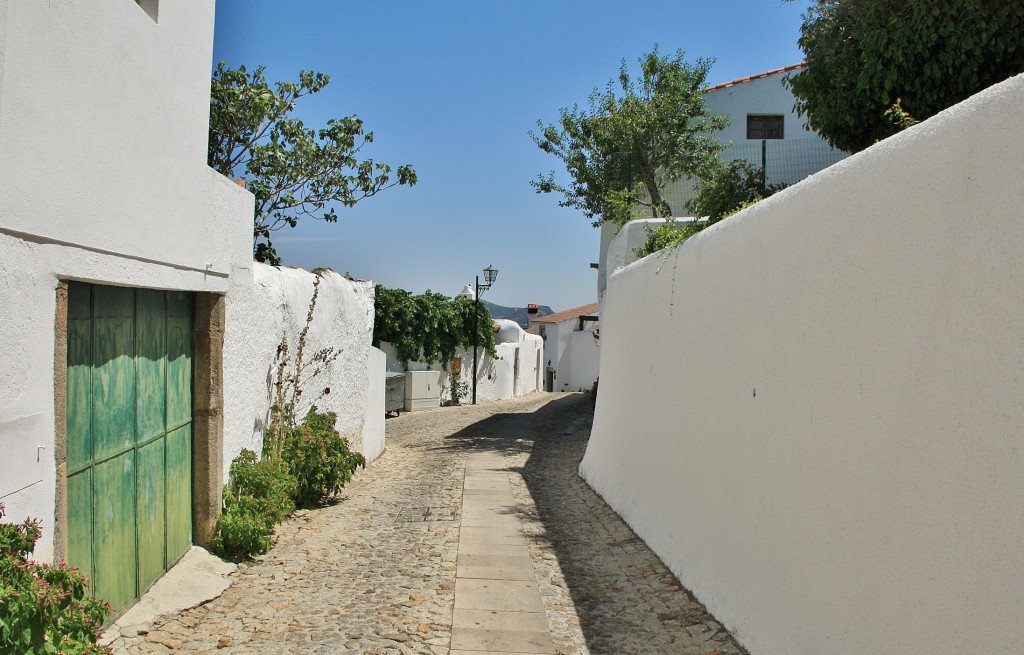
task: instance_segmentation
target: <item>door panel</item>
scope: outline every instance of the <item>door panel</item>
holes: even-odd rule
[[[138,290],[136,303],[137,309],[135,328],[137,391],[136,426],[136,443],[143,443],[165,432],[165,395],[166,373],[165,366],[167,357],[165,319],[164,292]]]
[[[123,608],[137,596],[137,584],[135,560],[137,551],[135,529],[135,480],[134,451],[124,453],[94,466],[93,547],[93,586],[95,593],[116,608]]]
[[[168,564],[172,564],[182,554],[188,549],[192,542],[191,479],[192,435],[191,425],[185,425],[168,434],[166,440],[166,486],[167,544]]]
[[[165,464],[164,439],[159,439],[139,448],[136,455],[137,471],[136,491],[138,554],[138,577],[140,584],[139,593],[144,592],[149,585],[166,570],[165,542],[166,538],[166,520],[164,486],[164,470]]]
[[[92,579],[93,592],[121,611],[143,592],[191,545],[192,306],[193,294],[102,286],[73,282],[69,284],[68,311],[67,427],[68,443],[68,561]]]

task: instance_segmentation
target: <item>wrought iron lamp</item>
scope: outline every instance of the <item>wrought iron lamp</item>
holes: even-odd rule
[[[475,284],[474,309],[473,336],[473,364],[472,405],[477,404],[477,378],[478,360],[479,332],[478,327],[479,319],[480,297],[483,292],[491,288],[497,277],[498,270],[490,265],[483,270],[484,276],[484,284],[480,284],[480,277],[476,275]]]

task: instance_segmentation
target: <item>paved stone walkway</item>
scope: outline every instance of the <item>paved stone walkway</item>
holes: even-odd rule
[[[632,532],[575,473],[586,444],[591,416],[589,396],[581,394],[534,394],[525,398],[407,414],[387,420],[387,452],[350,483],[333,506],[298,513],[278,530],[276,547],[251,565],[238,567],[229,590],[208,604],[124,631],[113,644],[118,654],[185,652],[237,654],[274,653],[481,655],[527,653],[643,655],[740,655],[745,653]]]

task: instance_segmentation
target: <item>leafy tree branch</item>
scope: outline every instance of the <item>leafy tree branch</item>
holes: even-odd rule
[[[256,197],[254,217],[254,258],[278,265],[281,261],[271,241],[271,233],[286,227],[296,227],[303,216],[332,223],[338,221],[334,202],[349,207],[384,190],[401,185],[414,186],[418,176],[410,166],[402,165],[393,171],[390,165],[360,158],[363,148],[374,140],[374,133],[365,131],[363,122],[355,116],[328,120],[326,127],[316,130],[305,126],[302,121],[291,116],[299,99],[320,92],[331,81],[326,74],[302,70],[297,82],[278,82],[271,88],[261,66],[249,71],[243,65],[234,70],[221,61],[212,78],[208,164],[226,176],[247,178],[247,187]]]

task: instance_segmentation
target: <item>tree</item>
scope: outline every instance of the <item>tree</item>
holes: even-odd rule
[[[274,264],[282,263],[269,237],[273,231],[286,227],[295,227],[303,216],[334,223],[337,219],[334,202],[349,207],[388,188],[398,185],[414,185],[417,180],[416,172],[408,165],[398,166],[394,179],[390,165],[357,158],[363,147],[373,141],[373,133],[364,131],[363,122],[356,116],[328,120],[326,127],[314,131],[291,115],[299,98],[319,92],[330,83],[327,74],[301,71],[298,82],[278,82],[272,90],[266,80],[263,66],[248,72],[243,65],[234,70],[222,61],[217,67],[212,79],[208,160],[210,166],[226,176],[245,176],[249,190],[256,196],[254,219],[254,259]]]
[[[806,67],[789,80],[799,114],[807,116],[807,124],[837,148],[855,152],[891,135],[913,121],[899,120],[899,113],[921,121],[989,86],[1024,70],[1024,4],[1017,0],[949,0],[940,3],[927,0],[816,0],[804,17],[799,44],[806,56]],[[899,112],[884,113],[899,104]]]
[[[617,80],[611,80],[603,91],[595,88],[589,97],[589,108],[581,109],[578,105],[561,109],[558,125],[537,122],[539,132],[529,132],[539,149],[555,156],[564,164],[571,181],[565,185],[557,182],[554,171],[531,182],[539,194],[555,192],[563,195],[560,206],[580,209],[598,226],[604,219],[621,225],[637,216],[636,207],[647,207],[653,217],[671,216],[672,210],[662,193],[666,185],[683,176],[700,177],[717,163],[721,145],[714,133],[728,125],[727,117],[714,115],[705,104],[702,92],[713,59],[698,59],[696,64],[688,64],[681,49],[672,57],[661,55],[657,46],[639,59],[640,75],[633,79],[624,59]]]
[[[698,220],[680,222],[670,219],[654,228],[648,227],[646,243],[634,251],[640,258],[664,249],[676,246],[706,228],[785,188],[785,184],[767,185],[763,169],[739,158],[729,163],[722,163],[698,181],[696,195],[686,203],[687,208]]]

